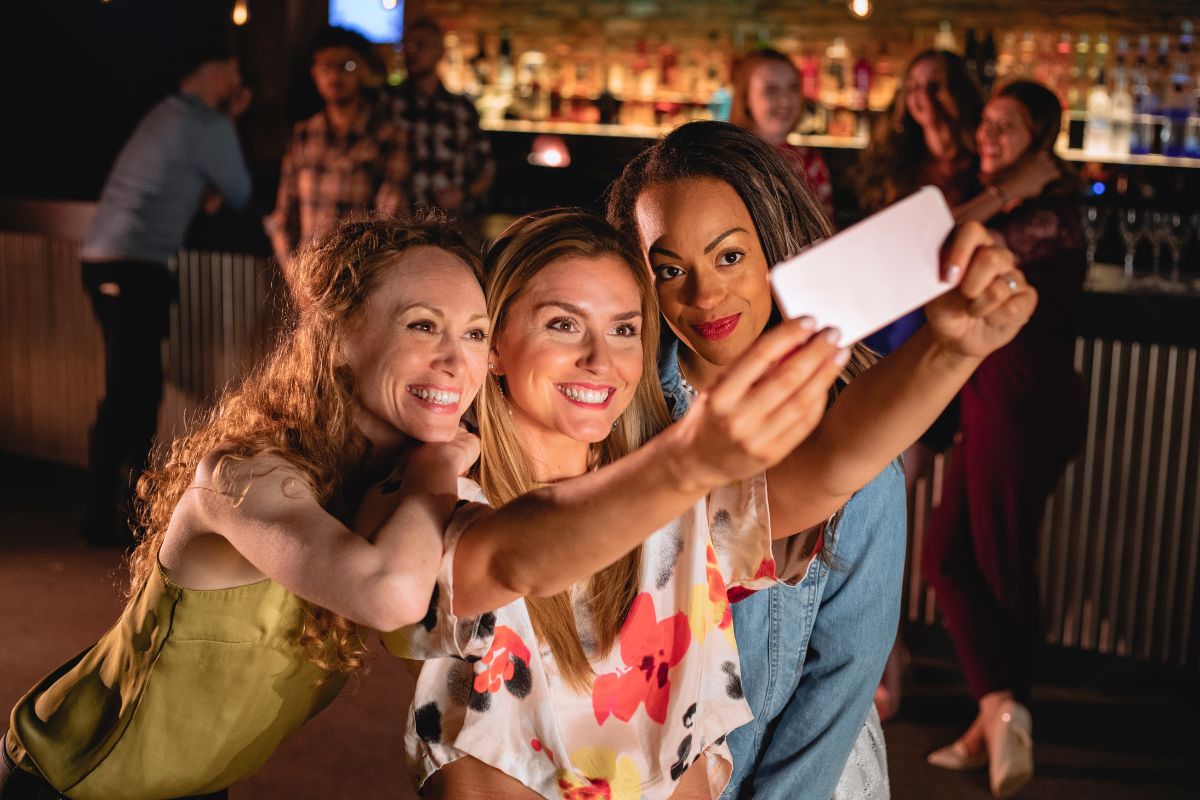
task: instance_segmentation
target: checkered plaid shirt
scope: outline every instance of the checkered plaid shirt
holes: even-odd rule
[[[385,106],[374,105],[361,115],[344,137],[337,137],[324,111],[296,124],[288,150],[283,159],[276,207],[268,224],[284,232],[289,250],[329,231],[340,218],[361,211],[394,214],[406,213],[410,206],[405,187],[408,180],[409,164],[406,136],[403,127],[391,119]]]
[[[457,189],[467,195],[461,212],[469,213],[477,210],[481,197],[471,196],[470,187],[487,175],[487,186],[494,174],[490,140],[480,128],[478,114],[472,103],[465,97],[451,93],[439,83],[437,91],[431,96],[421,93],[411,81],[406,81],[397,88],[393,98],[393,118],[402,123],[406,129],[411,169],[409,191],[413,203],[437,206],[436,193],[446,189]]]

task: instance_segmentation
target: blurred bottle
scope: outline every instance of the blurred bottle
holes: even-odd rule
[[[1105,83],[1105,75],[1103,67],[1098,70],[1096,82],[1089,91],[1086,106],[1086,118],[1084,140],[1084,151],[1090,155],[1107,156],[1112,152],[1112,120],[1113,104]]]
[[[864,47],[859,50],[857,59],[854,64],[853,71],[853,95],[852,106],[855,110],[863,111],[867,109],[874,72],[871,62],[867,58],[866,48]]]
[[[1182,26],[1180,35],[1177,40],[1177,48],[1171,78],[1171,86],[1169,94],[1164,100],[1164,120],[1162,138],[1164,155],[1179,157],[1185,155],[1188,124],[1188,120],[1193,111],[1193,95],[1191,85],[1191,78],[1188,72],[1191,58],[1192,36],[1192,25],[1190,21],[1185,21]]]
[[[1088,59],[1090,50],[1089,35],[1082,32],[1077,38],[1075,49],[1075,57],[1071,70],[1071,79],[1068,97],[1068,105],[1070,110],[1077,113],[1086,111],[1086,105],[1091,87],[1091,81],[1088,69]]]
[[[1127,63],[1127,40],[1123,36],[1118,42],[1113,73],[1114,86],[1111,97],[1111,118],[1112,122],[1111,141],[1111,150],[1114,155],[1124,156],[1130,154],[1133,116],[1134,111],[1133,98],[1128,86],[1129,77]]]
[[[976,34],[974,28],[967,28],[965,33],[964,59],[966,68],[968,72],[978,85],[982,86],[981,74],[979,58],[979,45],[976,38]]]
[[[1136,155],[1150,154],[1153,150],[1155,139],[1155,125],[1153,116],[1157,110],[1157,101],[1151,88],[1150,55],[1150,39],[1148,35],[1142,35],[1139,42],[1139,50],[1133,73],[1132,91],[1134,110],[1134,118],[1131,134],[1130,153]]]
[[[988,30],[985,36],[980,53],[981,86],[985,95],[989,94],[996,78],[997,68],[997,52],[995,40],[992,31]]]

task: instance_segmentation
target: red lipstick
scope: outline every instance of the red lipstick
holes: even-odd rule
[[[708,322],[691,325],[704,339],[717,340],[725,338],[732,334],[740,322],[740,313]]]

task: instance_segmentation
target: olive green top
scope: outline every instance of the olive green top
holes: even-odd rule
[[[5,747],[17,766],[43,778],[73,800],[115,800],[119,798],[170,798],[218,791],[255,773],[286,738],[334,699],[344,684],[344,677],[336,674],[319,687],[316,682],[324,673],[309,661],[292,636],[301,619],[301,600],[271,579],[229,589],[192,591],[172,584],[157,565],[148,580],[99,642],[42,680],[13,709]]]

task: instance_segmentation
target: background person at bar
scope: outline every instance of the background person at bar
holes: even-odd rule
[[[317,31],[310,42],[311,77],[324,105],[319,113],[296,124],[282,164],[276,207],[264,221],[276,258],[286,276],[290,275],[290,253],[297,247],[332,230],[337,221],[357,212],[370,211],[391,215],[405,213],[410,206],[405,188],[409,167],[404,131],[390,116],[370,87],[371,45],[362,35],[348,29],[327,26]]]
[[[222,203],[241,209],[250,199],[251,181],[232,121],[248,107],[251,92],[241,84],[237,60],[223,42],[195,42],[182,47],[180,89],[161,101],[144,117],[122,149],[105,184],[81,251],[82,277],[105,340],[105,388],[91,433],[88,484],[82,535],[90,545],[113,545],[127,537],[125,520],[129,490],[144,466],[157,425],[157,412],[163,390],[161,342],[168,332],[168,309],[177,292],[166,262],[182,247],[188,224],[202,203],[206,211],[216,211]]]
[[[402,50],[407,77],[394,92],[392,113],[406,128],[410,163],[409,190],[412,203],[439,207],[460,217],[480,212],[494,177],[495,168],[491,155],[491,142],[479,126],[479,114],[468,98],[450,93],[438,77],[437,68],[444,54],[444,32],[435,21],[421,17],[408,24],[404,33]]]
[[[834,217],[833,188],[829,170],[823,157],[814,149],[790,144],[786,137],[794,130],[801,113],[803,100],[800,91],[800,76],[790,57],[776,50],[763,48],[750,54],[741,61],[735,74],[730,122],[756,133],[779,150],[803,178],[831,221]]]
[[[960,739],[928,756],[931,764],[957,770],[989,765],[991,789],[997,797],[1008,797],[1032,778],[1032,721],[1027,707],[1041,631],[1037,574],[1037,538],[1046,499],[1084,439],[1087,417],[1082,384],[1074,368],[1074,332],[1086,270],[1085,241],[1075,202],[1079,183],[1073,172],[1052,153],[1063,113],[1056,95],[1041,84],[1020,80],[999,89],[984,109],[977,136],[983,182],[991,190],[1027,163],[1048,160],[1061,176],[1035,197],[988,219],[1017,257],[1027,279],[1039,291],[1040,303],[1028,325],[1009,344],[987,357],[961,392],[962,436],[943,486],[942,499],[926,535],[923,566],[957,650],[979,715]],[[1013,203],[989,190],[981,201],[993,209]]]

